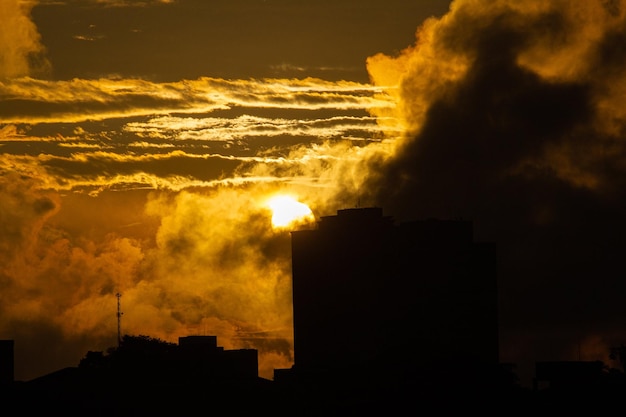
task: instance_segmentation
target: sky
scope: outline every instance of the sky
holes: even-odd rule
[[[1,0],[0,45],[0,339],[15,339],[16,380],[27,380],[78,362],[88,350],[104,350],[117,344],[117,293],[120,301],[122,333],[147,335],[171,341],[190,334],[217,335],[220,347],[259,349],[260,375],[271,379],[274,370],[293,364],[290,253],[290,229],[314,226],[315,219],[352,206],[378,206],[399,222],[432,217],[472,219],[476,241],[496,241],[498,256],[501,360],[529,368],[537,360],[608,360],[609,347],[624,341],[626,283],[622,275],[625,219],[626,5],[618,0],[453,0],[321,0],[317,1],[259,0],[101,0],[35,1]],[[313,213],[283,227],[273,224],[270,197],[290,196]]]

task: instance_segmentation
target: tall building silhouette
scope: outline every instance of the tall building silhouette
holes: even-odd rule
[[[294,371],[301,374],[329,375],[338,374],[385,376],[412,373],[431,368],[456,368],[468,365],[498,365],[497,280],[495,243],[474,243],[472,222],[463,220],[424,220],[395,224],[391,217],[384,216],[380,207],[340,209],[335,216],[322,217],[314,230],[292,231],[293,308],[294,320]]]

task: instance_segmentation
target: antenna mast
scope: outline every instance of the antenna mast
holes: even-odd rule
[[[116,295],[117,299],[117,329],[118,347],[120,347],[121,343],[121,317],[123,313],[121,311],[121,305],[120,303],[121,293],[117,293]]]

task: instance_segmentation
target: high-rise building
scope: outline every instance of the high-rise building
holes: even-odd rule
[[[423,220],[396,224],[391,217],[383,216],[381,207],[340,209],[335,216],[321,217],[316,229],[292,231],[293,312],[294,316],[294,370],[302,373],[407,372],[450,364],[498,364],[497,281],[495,243],[474,243],[472,222],[464,220]]]

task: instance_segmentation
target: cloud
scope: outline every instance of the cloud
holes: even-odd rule
[[[76,194],[60,199],[58,194],[41,191],[33,181],[16,175],[4,175],[0,189],[2,228],[0,243],[2,249],[0,334],[10,334],[19,352],[15,369],[20,378],[30,378],[73,364],[88,350],[106,349],[116,344],[116,292],[122,292],[123,328],[124,334],[146,334],[175,342],[180,335],[197,334],[217,335],[221,346],[228,348],[259,348],[262,375],[271,378],[274,367],[288,367],[292,362],[290,288],[289,231],[271,228],[271,213],[263,204],[274,185],[223,186],[209,193],[132,190],[102,193],[97,198]],[[25,359],[35,355],[38,360]],[[62,345],[65,352],[56,351]]]
[[[250,115],[246,114],[235,118],[213,117],[184,117],[164,116],[150,119],[144,122],[129,122],[123,130],[142,136],[148,136],[154,138],[174,138],[178,140],[185,140],[189,139],[232,142],[243,140],[252,137],[258,138],[279,136],[289,132],[290,136],[296,137],[300,136],[324,139],[337,138],[343,138],[348,134],[355,134],[362,133],[364,138],[371,138],[375,140],[376,136],[382,133],[374,118],[350,116],[338,116],[326,118],[304,119],[282,118],[269,118]]]
[[[406,132],[394,145],[393,157],[369,162],[369,177],[366,188],[372,191],[371,200],[399,218],[434,217],[473,219],[477,238],[497,241],[499,254],[501,289],[501,316],[504,360],[523,360],[513,352],[526,348],[539,361],[541,347],[553,343],[552,355],[545,359],[568,358],[580,337],[602,328],[606,342],[616,337],[624,323],[615,290],[624,291],[618,258],[626,247],[623,185],[625,156],[624,71],[626,62],[624,8],[619,2],[515,1],[455,0],[446,16],[428,20],[417,30],[416,43],[395,56],[376,55],[367,60],[373,83],[389,87],[398,104],[384,109]]]
[[[422,137],[431,133],[425,130],[436,128],[436,117],[454,117],[438,123],[450,125],[447,137],[435,141],[452,140],[456,154],[464,159],[473,156],[462,152],[475,145],[474,140],[481,140],[485,158],[479,162],[500,163],[504,166],[496,170],[520,168],[518,164],[537,164],[555,169],[559,178],[584,185],[588,180],[576,176],[598,175],[589,159],[589,149],[596,158],[607,156],[598,149],[611,149],[611,142],[623,133],[622,96],[619,91],[624,82],[619,70],[624,64],[619,38],[624,35],[621,25],[623,14],[611,3],[589,2],[584,5],[556,7],[530,1],[524,3],[496,2],[490,6],[460,1],[453,3],[452,12],[440,20],[431,19],[418,31],[418,42],[396,58],[377,56],[370,58],[369,65],[374,83],[388,82],[400,88],[391,92],[398,97],[398,106],[387,108],[394,111],[406,129],[410,150],[418,147]],[[589,172],[574,172],[572,166],[589,166]],[[468,134],[455,130],[454,125],[465,129],[472,124]],[[594,141],[580,142],[592,134]],[[568,157],[579,159],[567,162]]]
[[[1,223],[0,244],[2,254],[3,264],[7,263],[22,250],[27,250],[30,246],[30,239],[41,228],[45,221],[58,207],[52,194],[41,194],[36,191],[38,185],[35,181],[11,172],[3,174],[0,189],[1,199],[3,203],[0,212]]]
[[[0,96],[4,103],[0,111],[4,123],[64,123],[158,114],[213,112],[219,110],[227,110],[233,107],[249,107],[273,109],[284,108],[306,110],[319,110],[323,109],[350,110],[389,106],[379,88],[364,84],[349,82],[333,83],[317,79],[291,80],[272,79],[266,80],[226,80],[215,78],[204,78],[168,83],[157,83],[134,79],[74,79],[70,81],[49,81],[24,77],[0,83]]]
[[[35,25],[32,21],[30,14],[32,8],[36,5],[36,1],[4,0],[0,6],[0,13],[3,17],[3,23],[0,29],[0,79],[4,79],[25,76],[35,73],[42,73],[49,69],[49,64],[45,57],[45,48],[41,43],[40,36]]]
[[[342,142],[362,147],[384,140],[387,127],[377,125],[377,119],[367,114],[366,109],[392,105],[380,87],[351,82],[331,82],[311,78],[300,80],[229,80],[206,78],[170,83],[153,83],[141,80],[74,80],[66,82],[54,82],[21,77],[0,85],[4,105],[0,110],[6,123],[0,132],[5,147],[0,167],[27,176],[35,175],[45,189],[61,191],[84,192],[94,195],[104,190],[144,187],[179,191],[186,188],[210,188],[223,184],[277,181],[307,183],[317,186],[336,182],[326,173],[332,165],[349,157],[352,152]],[[309,168],[303,166],[314,161],[322,162]]]

